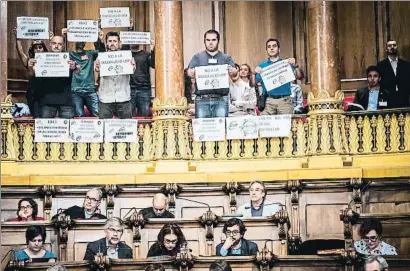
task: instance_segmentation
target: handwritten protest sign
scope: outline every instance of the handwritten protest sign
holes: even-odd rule
[[[120,39],[122,44],[151,44],[151,33],[149,32],[143,32],[125,31],[121,31],[120,34]]]
[[[131,61],[132,56],[131,51],[110,51],[112,52],[99,53],[98,58],[100,61],[100,76],[111,76],[116,75],[133,74],[133,67]]]
[[[194,137],[194,141],[221,141],[225,139],[225,118],[202,118],[198,119],[195,119],[192,121]]]
[[[270,137],[288,137],[290,136],[291,126],[291,115],[272,115],[268,116],[259,116],[259,126],[260,136],[261,138]]]
[[[47,52],[45,53],[36,53],[35,55],[36,63],[34,68],[36,77],[69,77],[69,63],[68,65],[69,57],[69,53],[61,53]]]
[[[259,120],[257,116],[244,116],[242,117],[232,117],[226,118],[226,131],[227,139],[254,139],[259,137]]]
[[[98,21],[90,20],[69,20],[68,19],[67,24],[68,29],[67,36],[68,41],[73,42],[95,42],[97,41],[99,32],[98,27]]]
[[[131,119],[105,119],[105,142],[137,142],[137,127],[138,121]]]
[[[196,67],[195,72],[196,82],[198,90],[205,90],[216,89],[229,88],[229,84],[228,65],[224,64],[225,65],[213,65]]]
[[[130,16],[129,7],[112,7],[108,8],[100,8],[101,28],[130,27]]]
[[[270,91],[281,86],[294,80],[295,80],[295,76],[293,71],[290,65],[287,61],[278,61],[264,68],[261,74],[262,79],[264,84],[267,91]]]
[[[49,39],[49,19],[46,17],[17,17],[17,38],[20,39]]]
[[[86,119],[82,120],[78,119],[71,119],[70,122],[70,138],[71,142],[75,142],[76,143],[80,142],[87,143],[98,143],[103,142],[104,125],[102,120],[94,120]]]
[[[35,119],[35,133],[34,142],[68,142],[69,138],[69,120],[65,119]]]

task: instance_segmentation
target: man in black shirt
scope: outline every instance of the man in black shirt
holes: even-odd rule
[[[144,217],[145,218],[174,218],[175,216],[170,212],[166,209],[168,204],[168,203],[167,199],[165,195],[161,193],[158,193],[154,195],[153,202],[153,207],[143,208],[145,209],[140,210],[140,212]]]

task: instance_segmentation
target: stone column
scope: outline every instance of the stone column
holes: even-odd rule
[[[310,62],[309,64],[310,72],[311,92],[308,97],[310,114],[317,112],[319,110],[323,110],[319,113],[330,113],[329,110],[331,111],[343,109],[342,102],[343,95],[340,91],[339,55],[338,38],[337,32],[335,3],[327,1],[308,1],[308,31],[309,35],[308,50],[310,57]]]
[[[0,28],[2,34],[1,37],[1,41],[0,41],[2,45],[1,51],[2,49],[1,56],[1,64],[0,68],[1,72],[1,101],[4,101],[7,95],[7,79],[8,75],[7,70],[7,57],[8,53],[7,28],[7,2],[5,1],[1,1],[0,6],[1,19]]]

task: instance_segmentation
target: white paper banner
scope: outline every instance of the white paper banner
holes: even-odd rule
[[[69,63],[68,65],[69,57],[69,53],[59,53],[48,52],[44,53],[36,53],[35,55],[36,63],[34,68],[36,77],[69,77]]]
[[[34,142],[69,142],[69,119],[35,119],[35,135]]]
[[[100,8],[101,28],[106,28],[125,27],[130,27],[130,16],[129,7],[114,7],[110,8]]]
[[[198,119],[193,119],[192,121],[194,137],[194,141],[220,141],[225,140],[225,118],[202,118]]]
[[[259,116],[259,126],[260,136],[261,138],[270,137],[288,137],[290,136],[291,126],[291,115],[271,115],[267,116]]]
[[[90,20],[68,20],[67,23],[68,29],[67,36],[67,40],[71,42],[96,42],[98,39],[98,21]]]
[[[195,70],[196,83],[199,90],[205,90],[216,89],[229,88],[229,83],[228,64],[222,65],[213,65],[196,67]]]
[[[48,40],[49,38],[49,19],[46,17],[17,17],[17,38],[20,39],[44,39]]]
[[[80,142],[85,143],[99,143],[103,142],[103,135],[104,129],[102,120],[78,119],[70,119],[70,141],[76,143]]]
[[[100,76],[111,76],[116,75],[133,74],[133,67],[131,61],[132,56],[131,51],[114,51],[110,52],[98,53],[98,60],[100,60]]]
[[[244,116],[242,117],[232,117],[226,118],[226,121],[227,139],[254,139],[259,137],[259,120],[257,116]]]
[[[263,72],[261,74],[262,79],[265,87],[268,92],[285,84],[295,80],[296,79],[293,71],[290,65],[287,61],[283,60],[284,61],[279,61],[268,66],[264,68],[263,67]]]
[[[122,31],[121,30],[120,35],[121,44],[151,44],[151,33],[149,32],[140,32],[126,31]]]
[[[137,142],[137,127],[138,121],[133,119],[105,119],[105,142]]]

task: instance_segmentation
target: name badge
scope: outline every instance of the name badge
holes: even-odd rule
[[[217,59],[212,58],[208,60],[208,64],[217,64]]]
[[[379,104],[380,107],[386,107],[387,105],[387,101],[380,101]]]
[[[83,55],[82,57],[81,55],[81,60],[88,60],[89,59],[88,55]]]

